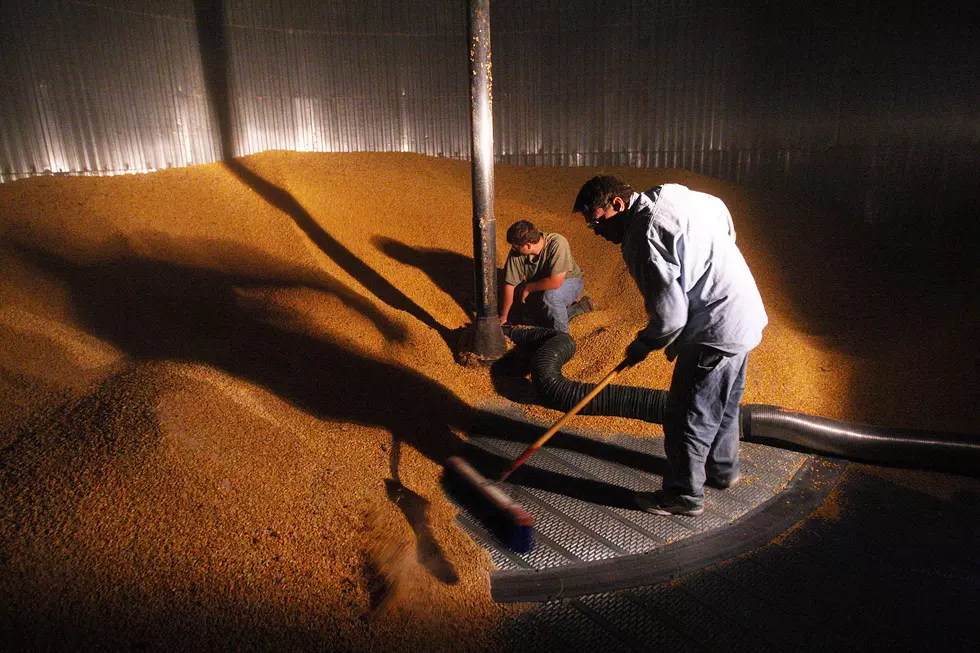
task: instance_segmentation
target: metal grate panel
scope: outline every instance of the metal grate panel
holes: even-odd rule
[[[529,459],[501,488],[535,517],[536,546],[528,554],[492,550],[502,546],[462,508],[460,519],[482,546],[489,547],[499,570],[550,570],[566,566],[595,563],[653,551],[693,536],[724,528],[780,492],[809,457],[802,454],[742,442],[742,467],[744,482],[726,491],[706,488],[706,511],[697,517],[651,515],[634,507],[634,492],[657,490],[663,479],[652,470],[664,468],[662,437],[642,438],[621,434],[610,437],[566,431],[561,433]],[[468,443],[473,453],[484,452],[502,463],[517,458],[527,446],[527,442],[471,433]]]
[[[704,651],[699,645],[665,621],[661,619],[651,611],[643,607],[626,594],[601,594],[580,599],[581,603],[618,631],[629,633],[634,640],[647,646],[643,650],[648,650],[654,646],[658,649],[672,652],[687,651]]]

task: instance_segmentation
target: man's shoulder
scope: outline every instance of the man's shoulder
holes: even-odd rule
[[[661,240],[670,239],[672,234],[683,232],[682,217],[682,211],[677,210],[683,205],[683,195],[689,191],[688,187],[678,184],[664,184],[655,202],[645,195],[634,211],[627,231],[635,236],[642,234],[642,240]]]
[[[548,244],[567,244],[568,242],[566,237],[560,233],[556,232],[543,232],[542,234]]]

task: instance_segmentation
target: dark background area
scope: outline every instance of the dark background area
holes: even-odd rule
[[[979,194],[973,173],[980,163],[980,42],[975,4],[959,3],[901,8],[884,1],[831,3],[730,2],[725,0],[531,3],[497,0],[490,3],[493,49],[495,148],[497,162],[525,165],[614,165],[682,168],[818,201],[850,223],[922,232],[921,224],[959,238],[974,225]],[[45,173],[109,173],[190,165],[272,149],[311,151],[405,151],[463,159],[469,156],[469,90],[465,3],[443,0],[308,3],[291,0],[154,0],[83,2],[44,0],[34,3],[4,3],[0,13],[4,57],[0,61],[0,172],[4,180]],[[214,95],[216,79],[225,80],[221,96]]]

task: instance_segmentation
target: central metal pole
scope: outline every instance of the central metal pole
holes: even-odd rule
[[[474,242],[476,313],[472,346],[473,353],[482,358],[491,359],[499,358],[506,352],[506,345],[497,315],[497,279],[494,204],[492,90],[489,0],[469,0],[469,38],[471,106],[473,226]]]

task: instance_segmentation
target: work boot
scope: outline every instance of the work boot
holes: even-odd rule
[[[570,320],[582,314],[590,312],[593,310],[593,304],[589,296],[583,296],[582,298],[572,303],[568,308],[568,319]]]
[[[711,487],[719,489],[726,489],[739,483],[742,475],[737,474],[729,479],[720,479],[708,478],[705,484]]]
[[[642,510],[648,513],[658,515],[670,515],[697,516],[702,514],[704,510],[703,505],[694,505],[678,497],[672,497],[662,490],[654,492],[636,492],[635,499],[637,506]]]

